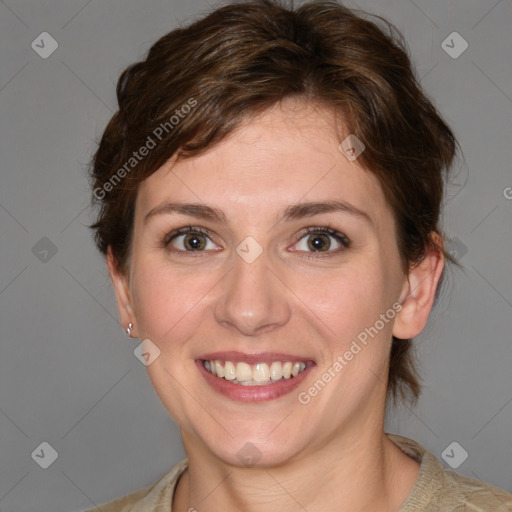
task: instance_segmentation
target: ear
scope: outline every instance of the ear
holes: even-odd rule
[[[126,328],[130,323],[134,323],[134,327],[132,331],[133,336],[137,338],[135,316],[132,307],[132,302],[128,279],[125,273],[119,269],[116,259],[113,254],[111,247],[109,246],[107,250],[107,256],[106,260],[108,269],[113,285],[116,296],[119,315],[122,326]]]
[[[400,339],[408,339],[416,337],[425,327],[434,302],[437,287],[444,268],[443,242],[442,237],[436,233],[431,233],[432,238],[439,249],[427,248],[424,259],[410,270],[403,288],[399,301],[402,307],[396,316],[392,335]]]

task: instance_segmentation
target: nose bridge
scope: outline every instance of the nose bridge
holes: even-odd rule
[[[283,285],[269,268],[270,263],[267,252],[253,240],[247,239],[238,246],[232,258],[232,269],[223,281],[222,291],[215,308],[215,319],[224,326],[235,328],[243,334],[248,336],[257,334],[262,331],[285,324],[289,319],[290,311]]]

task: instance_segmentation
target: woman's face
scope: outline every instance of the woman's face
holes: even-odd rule
[[[136,201],[133,243],[126,287],[128,306],[136,335],[161,353],[147,368],[158,397],[181,428],[186,447],[212,454],[230,464],[270,465],[301,458],[327,445],[334,439],[359,439],[381,422],[386,394],[387,364],[397,304],[403,299],[406,279],[401,269],[393,216],[376,179],[355,161],[349,161],[340,150],[333,112],[290,100],[251,121],[205,154],[179,162],[170,161],[141,184]],[[217,360],[223,378],[208,371],[206,360]],[[290,371],[299,375],[286,378]]]

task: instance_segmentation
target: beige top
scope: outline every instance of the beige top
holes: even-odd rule
[[[387,433],[386,435],[409,456],[421,463],[416,483],[404,503],[397,512],[512,512],[512,494],[478,480],[466,477],[450,470],[446,470],[438,459],[415,441],[401,436]],[[179,477],[189,465],[186,458],[177,464],[158,481],[150,486],[109,502],[98,509],[104,512],[172,512],[171,507],[174,490]],[[87,512],[97,512],[98,508],[87,510]]]

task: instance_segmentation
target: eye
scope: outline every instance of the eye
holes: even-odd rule
[[[308,252],[312,252],[319,256],[319,253],[337,253],[342,251],[350,246],[350,240],[343,234],[332,228],[327,227],[312,227],[305,229],[306,232],[295,245],[293,251]],[[172,252],[191,253],[199,253],[210,250],[218,250],[218,246],[211,240],[211,236],[208,230],[198,227],[186,226],[173,231],[166,236],[163,241],[163,246],[166,247],[172,246]]]
[[[312,227],[306,229],[306,234],[302,236],[295,246],[294,251],[301,251],[319,253],[325,252],[328,253],[337,253],[342,251],[350,246],[350,240],[343,234],[329,227]]]
[[[168,246],[172,245],[174,249],[179,252],[202,252],[206,250],[214,250],[218,247],[211,241],[208,230],[198,227],[187,226],[187,227],[180,228],[168,234],[163,241],[164,246],[168,247]]]

